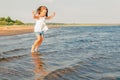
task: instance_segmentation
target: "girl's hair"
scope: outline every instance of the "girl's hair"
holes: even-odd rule
[[[45,9],[47,10],[46,15],[47,18],[48,14],[48,10],[46,6],[40,6],[39,8],[38,6],[37,13],[40,14],[40,12],[44,9]]]

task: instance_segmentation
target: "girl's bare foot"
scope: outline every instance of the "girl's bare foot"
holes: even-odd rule
[[[37,52],[39,52],[39,49],[37,48],[34,50]]]

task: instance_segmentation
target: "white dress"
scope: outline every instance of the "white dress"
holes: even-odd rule
[[[48,28],[46,25],[45,21],[45,17],[41,17],[41,18],[36,20],[35,27],[34,28],[34,32],[43,32],[41,31],[45,32],[49,29]]]

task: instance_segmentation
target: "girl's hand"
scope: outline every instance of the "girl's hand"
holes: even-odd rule
[[[35,15],[35,11],[33,9],[32,14]]]
[[[39,17],[33,9],[32,14],[34,19],[39,19]]]

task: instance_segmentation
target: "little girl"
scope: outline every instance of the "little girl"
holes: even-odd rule
[[[48,16],[48,10],[46,6],[40,6],[35,13],[35,11],[32,12],[33,16],[33,17],[36,21],[35,25],[34,30],[35,33],[37,38],[32,46],[31,51],[32,52],[33,52],[37,51],[38,53],[38,49],[42,42],[44,37],[44,31],[45,33],[48,29],[48,28],[45,23],[45,19],[46,20],[53,18],[55,15],[55,13],[54,13],[50,16]]]

